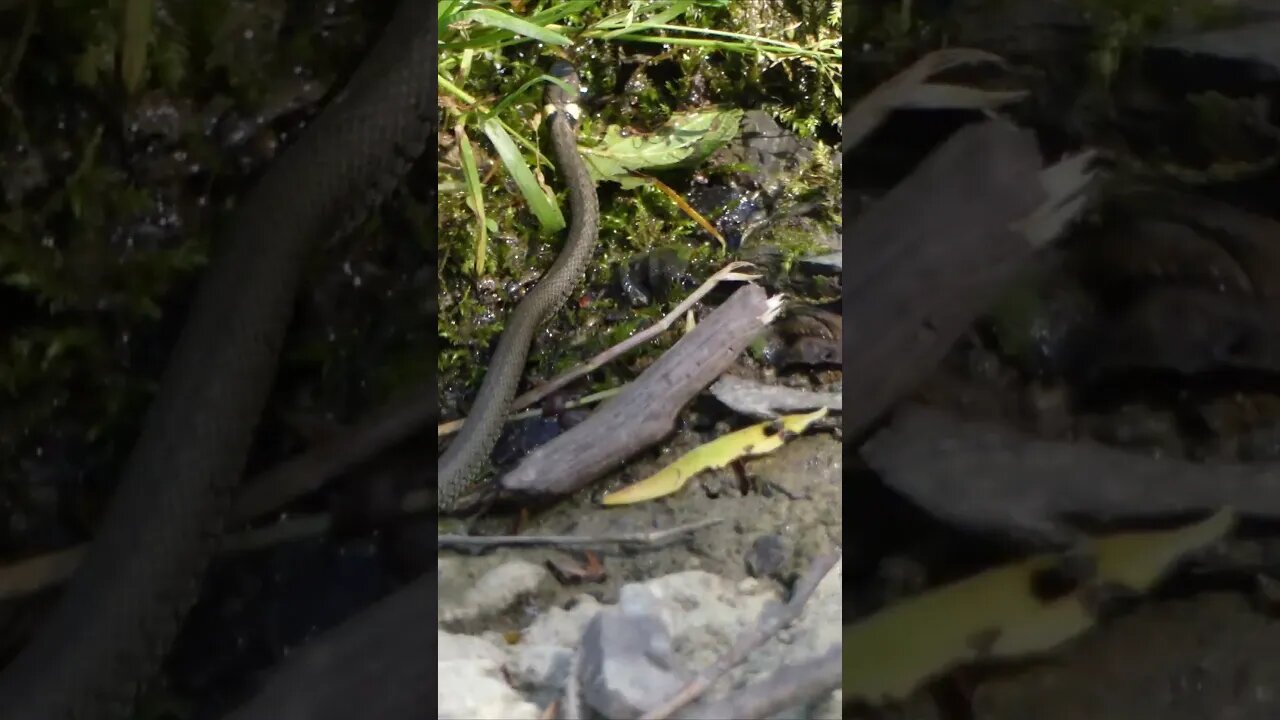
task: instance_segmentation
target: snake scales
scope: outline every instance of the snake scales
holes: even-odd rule
[[[459,501],[481,478],[517,389],[534,333],[567,298],[584,273],[597,241],[599,216],[598,200],[594,185],[576,145],[577,109],[574,97],[554,83],[548,83],[546,91],[547,120],[559,172],[569,192],[571,222],[565,245],[544,277],[519,303],[501,336],[478,394],[465,424],[438,463],[437,506],[442,513],[456,509]],[[555,61],[548,72],[576,88],[579,84],[577,72],[568,62]]]
[[[253,433],[274,376],[305,258],[316,243],[360,221],[397,183],[433,132],[436,31],[431,5],[419,0],[402,0],[388,27],[342,91],[268,170],[241,202],[221,237],[222,252],[206,273],[121,480],[79,570],[32,640],[0,674],[0,715],[6,720],[120,719],[129,713],[139,687],[153,675],[195,597],[229,505],[228,495],[242,471]]]

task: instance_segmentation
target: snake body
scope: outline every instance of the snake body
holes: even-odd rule
[[[518,304],[500,338],[475,401],[461,430],[438,462],[438,508],[443,513],[456,508],[461,497],[482,479],[491,450],[496,442],[517,389],[535,332],[565,301],[584,273],[594,250],[598,235],[599,207],[594,185],[576,144],[577,110],[574,97],[554,83],[548,83],[546,92],[547,120],[558,171],[568,190],[571,221],[565,244],[550,269]],[[556,61],[548,72],[575,87],[579,84],[576,70],[568,62]]]
[[[387,29],[342,91],[264,174],[234,212],[221,238],[222,251],[207,271],[114,496],[79,570],[32,640],[0,675],[0,716],[7,720],[119,719],[128,715],[139,687],[154,674],[193,601],[223,523],[232,487],[240,475],[275,372],[306,256],[316,243],[360,221],[397,183],[433,132],[436,28],[427,2],[403,0]]]

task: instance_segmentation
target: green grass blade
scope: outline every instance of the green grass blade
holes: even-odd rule
[[[523,19],[500,11],[485,8],[458,13],[456,17],[459,22],[473,22],[480,25],[502,29],[523,36],[546,43],[561,46],[568,46],[572,42],[565,36]]]
[[[459,125],[454,129],[459,145],[462,167],[468,193],[467,203],[477,218],[475,234],[473,274],[477,277],[483,274],[487,252],[487,227],[482,190],[473,148],[463,126]]]
[[[147,66],[148,50],[152,32],[153,0],[126,0],[123,9],[119,72],[126,91],[132,97],[142,86]]]
[[[482,127],[483,131],[493,145],[503,164],[512,177],[533,214],[537,218],[543,233],[557,232],[565,227],[565,220],[555,200],[539,185],[512,138],[502,126],[493,118],[484,122]]]

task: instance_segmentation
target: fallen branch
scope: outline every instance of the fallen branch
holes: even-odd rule
[[[597,549],[610,546],[630,548],[653,548],[668,544],[686,535],[722,522],[719,518],[711,518],[666,529],[595,536],[554,535],[542,536],[490,536],[438,535],[438,549],[460,549],[475,550],[499,547],[551,547],[561,549]]]
[[[86,545],[81,544],[68,549],[38,556],[0,567],[0,601],[34,593],[62,582],[69,578],[78,566]],[[224,535],[218,550],[220,555],[252,551],[292,541],[321,536],[329,532],[335,523],[328,513],[293,516],[261,527],[242,530]],[[399,512],[404,515],[419,513],[436,497],[434,491],[418,490],[406,494],[400,504]]]
[[[682,407],[735,363],[738,356],[776,316],[782,305],[781,296],[770,299],[761,287],[749,284],[739,289],[612,399],[584,421],[532,452],[500,481],[503,489],[509,492],[567,494],[579,489],[669,434]]]
[[[1073,156],[1045,170],[1034,134],[1003,121],[988,121],[963,127],[928,156],[908,178],[871,206],[850,227],[844,251],[850,255],[851,274],[844,285],[844,390],[858,401],[843,413],[845,431],[856,435],[925,379],[954,343],[1031,262],[1037,249],[1059,235],[1084,207],[1083,188],[1090,182],[1089,153]]]
[[[986,51],[967,48],[946,48],[929,53],[904,70],[882,83],[858,101],[844,117],[842,123],[842,153],[847,153],[858,145],[885,121],[893,111],[901,109],[957,109],[990,110],[999,106],[1019,101],[1029,94],[1025,91],[988,91],[957,85],[929,83],[927,78],[958,66],[978,64],[1005,65],[1004,59]]]
[[[749,654],[802,614],[805,605],[819,584],[841,557],[840,553],[831,553],[814,559],[806,573],[796,584],[790,601],[785,605],[770,605],[762,614],[756,627],[739,638],[731,649],[709,668],[705,670],[668,701],[643,715],[641,720],[664,720],[701,696],[719,679],[747,658]],[[748,717],[744,715],[722,715],[722,717]]]

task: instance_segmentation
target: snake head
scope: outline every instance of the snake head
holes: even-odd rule
[[[556,83],[548,83],[545,94],[546,114],[550,116],[551,112],[564,111],[572,121],[576,121],[580,113],[577,103],[576,93],[572,94]],[[580,88],[581,84],[576,68],[570,63],[564,60],[555,60],[548,71],[548,74],[567,83],[575,88]]]

